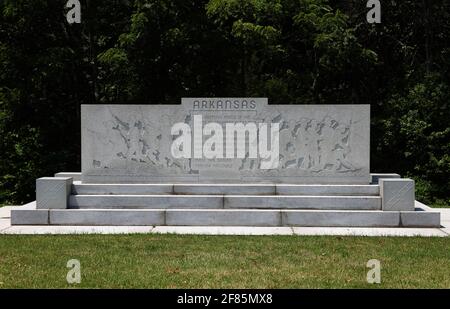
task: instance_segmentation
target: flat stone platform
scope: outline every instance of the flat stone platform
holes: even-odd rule
[[[242,226],[132,226],[73,226],[67,225],[63,226],[39,225],[17,225],[11,226],[11,219],[10,214],[12,209],[24,209],[33,205],[21,206],[9,206],[0,208],[0,234],[14,234],[31,235],[54,234],[60,235],[69,234],[168,234],[213,235],[287,235],[310,236],[379,236],[412,237],[412,236],[431,237],[446,237],[450,236],[450,208],[431,208],[417,201],[415,203],[416,208],[420,208],[425,212],[439,212],[441,216],[441,227],[437,228],[377,227],[366,228],[360,227],[292,227],[278,226],[274,227]]]

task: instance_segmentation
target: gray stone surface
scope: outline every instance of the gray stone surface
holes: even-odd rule
[[[414,185],[414,181],[410,179],[380,179],[380,193],[382,200],[382,210],[387,211],[414,211],[415,192],[414,191],[415,187]]]
[[[10,227],[10,218],[0,218],[0,231],[4,230]]]
[[[401,226],[408,227],[440,227],[440,212],[411,211],[409,212],[401,212],[400,214]]]
[[[371,173],[371,183],[374,184],[378,184],[380,179],[387,179],[396,178],[400,178],[402,177],[398,174],[394,173]]]
[[[150,232],[157,234],[162,234],[205,235],[293,235],[292,228],[288,227],[261,227],[251,226],[253,227],[245,226],[157,226]]]
[[[45,209],[36,209],[32,210],[28,209],[12,209],[11,212],[11,225],[45,225],[49,224],[49,210]]]
[[[97,225],[130,226],[162,225],[164,225],[164,210],[140,210],[136,209],[130,210],[72,210],[68,209],[66,210],[50,210],[50,224],[55,225]]]
[[[362,236],[375,236],[418,237],[448,237],[449,235],[442,231],[444,229],[432,228],[367,228],[355,227],[351,228],[337,227],[252,227],[244,226],[240,227],[234,226],[132,226],[43,226],[28,225],[30,226],[13,226],[0,230],[0,234],[16,234],[27,235],[50,234],[62,235],[69,234],[143,234],[154,233],[159,234],[168,233],[172,234],[217,235],[321,235]]]
[[[326,236],[330,235],[351,236],[385,237],[389,236],[398,237],[444,237],[448,236],[442,231],[436,228],[414,228],[382,227],[314,227],[292,227],[293,231],[295,235],[306,235],[317,236],[321,235]]]
[[[53,175],[56,177],[68,177],[73,179],[73,181],[81,181],[82,172],[60,172]]]
[[[183,195],[70,195],[70,208],[99,208],[103,209],[114,208],[154,208],[158,209],[173,208],[223,208],[223,200],[222,196],[210,195],[195,196]]]
[[[309,183],[330,184],[335,183],[358,184],[368,184],[370,180],[369,165],[370,105],[267,105],[267,99],[255,98],[224,98],[202,99],[186,98],[181,105],[82,105],[81,113],[82,123],[82,178],[85,183],[228,183]],[[202,116],[204,125],[211,122],[222,124],[229,123],[280,123],[279,140],[280,155],[277,168],[261,170],[260,165],[264,160],[259,157],[252,159],[247,156],[243,158],[229,158],[205,159],[204,157],[175,159],[169,150],[175,137],[171,135],[171,129],[174,123],[187,123],[192,129],[194,116]],[[202,145],[192,145],[192,150],[201,149]],[[203,136],[203,143],[211,137]]]
[[[446,226],[450,227],[450,208],[440,208],[438,209],[432,209],[435,211],[439,211],[441,215],[441,221],[443,224],[444,222]]]
[[[336,209],[359,210],[377,210],[381,209],[381,200],[379,197],[371,196],[359,196],[355,197],[351,196],[244,196],[240,195],[238,196],[224,196],[224,208],[253,208],[257,209],[266,208],[285,208],[308,209]]]
[[[202,184],[178,184],[174,186],[174,194],[203,194],[207,195],[211,194],[234,195],[246,194],[253,195],[276,195],[276,189],[275,185],[265,184]]]
[[[143,195],[166,194],[199,195],[306,195],[315,196],[324,195],[333,196],[337,195],[348,196],[379,196],[379,185],[317,185],[309,184],[305,185],[285,184],[173,184],[84,184],[75,182],[72,186],[72,194],[83,195]]]
[[[217,235],[306,235],[310,236],[317,235],[365,236],[374,237],[385,236],[406,237],[448,237],[449,235],[443,231],[445,229],[431,228],[367,228],[355,227],[351,228],[337,227],[252,227],[244,226],[240,227],[232,226],[130,226],[43,226],[28,225],[30,226],[13,226],[0,230],[0,234],[16,234],[27,235],[50,234],[62,235],[69,234],[143,234],[154,233],[159,234],[168,233],[172,234]]]
[[[18,207],[17,209],[37,209],[37,205],[36,201],[32,201],[32,202],[26,204],[22,206],[16,206]],[[15,209],[17,208],[15,207],[11,209]]]
[[[141,195],[164,194],[169,194],[173,193],[173,185],[169,184],[84,184],[74,183],[72,186],[72,194],[83,195],[109,195],[113,194],[118,195]]]
[[[415,210],[424,211],[431,211],[438,210],[438,209],[430,207],[416,200],[415,199],[414,204]]]
[[[276,191],[277,195],[310,195],[314,196],[323,195],[334,196],[338,195],[351,196],[379,196],[379,185],[306,185],[284,184],[276,184]]]
[[[37,209],[63,209],[67,208],[68,198],[71,192],[72,178],[68,177],[60,177],[56,178],[52,177],[44,177],[36,179],[36,205]]]
[[[225,210],[166,210],[166,225],[184,225],[188,226],[192,225],[197,226],[275,226],[280,226],[281,222],[280,215],[280,211],[274,210]]]
[[[330,227],[398,227],[399,225],[400,216],[399,212],[367,211],[326,211],[318,210],[314,211],[304,210],[281,210],[282,220],[282,226],[289,226],[321,227],[325,226]]]
[[[63,226],[53,225],[41,226],[27,225],[17,226],[17,225],[8,228],[0,232],[0,234],[8,234],[31,235],[63,235],[86,234],[148,234],[153,230],[153,226],[69,226],[65,225]]]
[[[10,211],[13,206],[3,206],[5,207],[0,207],[0,219],[9,218],[10,218]],[[15,207],[17,207],[16,205]]]
[[[446,236],[450,236],[450,227],[445,227],[440,229],[442,232],[446,234]]]
[[[11,211],[22,221],[15,221],[11,227],[9,218],[0,219],[0,234],[56,234],[101,233],[109,234],[124,233],[145,233],[151,230],[151,222],[157,222],[158,227],[154,230],[168,233],[217,234],[240,234],[244,235],[261,234],[285,234],[284,229],[292,228],[293,232],[298,235],[355,235],[378,236],[450,236],[450,209],[432,209],[418,202],[422,207],[413,212],[352,211],[279,210],[219,210],[204,210],[202,216],[198,216],[201,211],[197,210],[169,210],[186,215],[186,223],[182,223],[183,215],[176,215],[184,227],[165,226],[165,210],[49,210],[53,212],[58,212],[63,218],[64,226],[46,226],[48,210],[33,210],[33,203],[22,206],[11,207]],[[261,227],[254,230],[249,226],[241,225],[252,220],[263,220],[257,225],[276,224],[271,215],[261,214],[267,211],[284,214],[282,223],[286,225],[287,219],[293,220],[295,224],[306,224],[306,228],[289,225],[281,230],[272,230]],[[399,227],[387,228],[379,227],[380,221],[383,226],[390,223],[395,223],[398,218]],[[194,223],[199,220],[205,222],[200,226],[184,225],[189,222]],[[139,225],[146,225],[142,229],[134,228],[132,224]],[[223,215],[223,211],[236,213],[229,215]],[[239,217],[244,214],[242,219],[235,221],[234,216]],[[216,219],[222,226],[213,226]],[[441,227],[439,223],[439,214],[441,214]],[[238,222],[238,226],[233,226],[234,222]],[[355,228],[350,226],[368,226]],[[338,218],[345,215],[345,219]],[[394,220],[390,222],[389,218]]]

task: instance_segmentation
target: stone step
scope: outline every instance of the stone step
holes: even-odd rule
[[[341,211],[319,210],[248,210],[236,209],[234,210],[168,210],[166,213],[166,225],[208,226],[212,226],[216,225],[221,226],[235,225],[250,226],[349,226],[363,226],[367,227],[372,226],[379,226],[390,227],[399,225],[399,213],[390,213],[379,211]]]
[[[72,186],[72,194],[77,195],[143,195],[166,194],[173,194],[173,184],[86,184],[74,183]]]
[[[203,195],[199,196],[175,195],[71,195],[69,198],[69,208],[100,209],[110,209],[125,208],[144,209],[157,208],[155,209],[178,208],[203,208],[212,209],[223,208],[223,197],[219,195]]]
[[[373,184],[378,184],[379,180],[379,179],[394,178],[400,178],[402,177],[398,174],[394,173],[371,173],[370,176],[371,181],[369,181]],[[53,175],[56,177],[72,177],[74,181],[81,181],[82,176],[82,172],[60,172]]]
[[[276,195],[308,195],[315,196],[313,195],[336,196],[342,195],[345,196],[378,196],[380,193],[379,185],[305,185],[285,184],[281,184],[276,186]]]
[[[334,196],[338,195],[357,196],[375,196],[379,195],[379,185],[300,185],[278,184],[180,184],[88,184],[74,183],[72,186],[72,194],[77,195],[144,195],[167,194],[196,195],[323,195]]]
[[[12,224],[17,225],[37,224],[64,225],[92,225],[154,226],[282,226],[333,227],[439,227],[440,219],[440,212],[410,211],[406,212],[384,211],[319,210],[267,210],[245,209],[133,209],[126,210],[122,209],[107,210],[103,209],[71,209],[53,210],[12,210]],[[31,212],[39,212],[40,216],[36,216]]]
[[[98,209],[110,209],[125,208],[144,209],[155,208],[159,209],[174,208],[195,208],[206,209],[229,208],[272,209],[320,209],[365,210],[377,210],[381,209],[381,198],[373,196],[280,196],[272,195],[264,196],[254,195],[252,196],[246,195],[144,195],[71,195],[69,198],[69,208]]]
[[[207,194],[218,195],[276,195],[276,185],[272,184],[207,184],[174,184],[174,194],[197,195]]]
[[[243,208],[266,209],[276,209],[280,208],[287,209],[320,209],[325,210],[329,209],[352,210],[381,210],[381,198],[374,196],[248,196],[231,195],[227,196],[224,196],[224,208]]]

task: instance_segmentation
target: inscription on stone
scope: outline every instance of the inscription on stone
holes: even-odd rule
[[[184,98],[181,105],[82,105],[82,181],[89,183],[179,183],[183,182],[206,183],[313,183],[322,184],[345,183],[369,183],[370,105],[269,105],[266,98]]]

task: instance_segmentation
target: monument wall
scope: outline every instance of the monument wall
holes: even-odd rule
[[[370,105],[269,105],[266,98],[184,98],[181,105],[81,105],[82,127],[82,181],[86,183],[280,183],[305,184],[368,184],[370,176],[369,158],[370,134]]]

